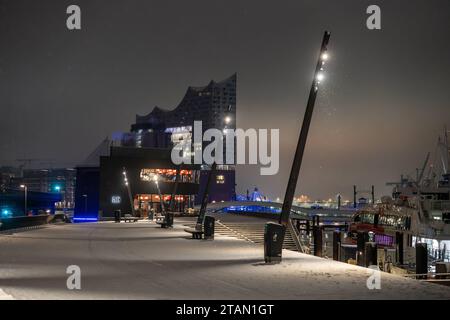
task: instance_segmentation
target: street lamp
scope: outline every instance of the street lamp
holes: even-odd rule
[[[324,66],[325,62],[329,57],[327,52],[327,48],[330,36],[329,32],[325,31],[323,37],[319,55],[314,74],[314,76],[309,95],[303,121],[291,170],[279,220],[279,224],[280,224],[286,227],[288,223],[293,199],[302,162],[305,147],[309,129],[320,82],[324,79]]]
[[[280,262],[282,254],[282,244],[284,241],[286,229],[291,222],[290,217],[291,210],[294,198],[295,191],[301,166],[309,129],[320,82],[324,79],[324,67],[326,59],[328,59],[327,48],[330,36],[329,32],[325,31],[323,37],[317,62],[311,87],[300,133],[296,148],[287,186],[278,223],[266,223],[265,228],[264,244],[265,252],[265,262]]]
[[[163,199],[159,186],[158,182],[159,178],[157,174],[154,174],[153,176],[153,180],[157,188],[160,200],[161,210],[163,215],[165,215],[165,211]]]
[[[86,194],[81,195],[84,197],[85,201],[85,211],[84,209],[86,215],[87,213],[87,201],[88,195]]]
[[[124,166],[123,169],[122,173],[124,177],[124,183],[127,189],[127,191],[130,203],[131,209],[131,213],[134,217],[135,216],[134,211],[134,206],[129,183],[127,176],[127,172]]]
[[[20,188],[24,189],[24,215],[27,215],[27,192],[28,188],[27,185],[23,184],[19,186],[21,187]]]

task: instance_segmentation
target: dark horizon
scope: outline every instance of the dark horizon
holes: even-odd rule
[[[237,128],[280,128],[280,172],[275,176],[259,176],[259,166],[237,166],[238,193],[255,186],[272,198],[283,198],[323,30],[331,31],[326,78],[319,92],[296,194],[308,194],[312,199],[333,197],[337,192],[350,200],[353,183],[366,190],[374,184],[377,197],[390,192],[385,182],[398,180],[401,173],[415,176],[415,169],[421,166],[428,151],[434,157],[435,145],[444,125],[450,126],[450,95],[448,75],[450,70],[450,45],[445,32],[450,29],[450,3],[444,0],[422,1],[380,1],[382,29],[373,31],[365,28],[367,1],[340,1],[336,4],[320,1],[258,1],[215,3],[201,0],[194,3],[171,1],[76,1],[82,11],[82,31],[67,31],[65,10],[72,1],[22,1],[0,0],[0,84],[1,110],[0,165],[19,165],[14,159],[23,158],[55,159],[54,165],[72,166],[81,162],[106,137],[117,131],[128,131],[137,114],[147,114],[156,106],[172,109],[180,102],[188,86],[204,86],[211,80],[221,81],[237,71]]]

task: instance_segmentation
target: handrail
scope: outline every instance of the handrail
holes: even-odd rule
[[[450,277],[450,273],[439,273],[431,272],[429,273],[413,274],[400,274],[403,276],[408,277],[425,276],[445,276],[449,275]]]
[[[291,234],[298,251],[302,252],[303,253],[307,253],[306,248],[304,248],[303,244],[302,244],[298,234],[294,227],[292,223],[292,219],[288,219],[288,228]]]

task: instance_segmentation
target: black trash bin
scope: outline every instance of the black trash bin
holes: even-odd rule
[[[416,243],[416,274],[421,274],[423,275],[416,277],[419,279],[427,279],[428,267],[428,256],[427,243]]]
[[[121,219],[121,210],[115,210],[114,213],[115,221],[116,223],[120,223]]]
[[[215,218],[210,216],[205,216],[204,221],[204,239],[214,239],[215,223]]]
[[[277,263],[281,262],[282,254],[282,246],[286,228],[283,225],[271,222],[267,222],[265,226],[264,235],[264,258],[266,263],[270,263],[274,262]]]
[[[164,217],[163,223],[161,225],[162,228],[171,228],[173,225],[173,213],[171,212],[166,212],[165,216]]]

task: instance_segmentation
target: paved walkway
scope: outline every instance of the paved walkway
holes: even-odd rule
[[[263,246],[219,235],[214,241],[192,240],[183,230],[183,226],[176,221],[175,228],[167,230],[147,222],[114,224],[110,222],[51,226],[9,235],[0,235],[0,299],[206,299],[413,299],[450,299],[450,287],[416,281],[382,273],[380,290],[368,290],[366,283],[371,271],[359,267],[284,250],[284,262],[277,265],[264,265],[263,260]],[[69,265],[78,265],[81,269],[81,290],[68,290],[66,285],[67,277],[66,270]]]

